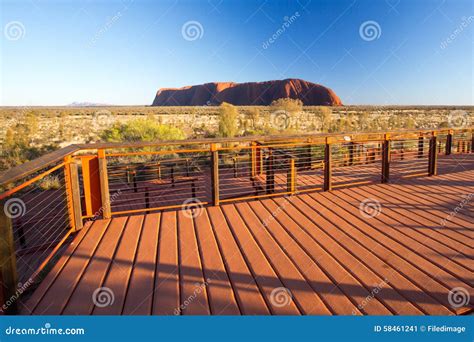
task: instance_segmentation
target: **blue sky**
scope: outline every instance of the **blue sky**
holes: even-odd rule
[[[150,105],[158,88],[173,87],[216,81],[246,82],[290,78],[300,78],[325,85],[333,89],[346,104],[473,104],[473,52],[474,2],[470,0],[335,0],[251,1],[247,0],[159,1],[130,0],[114,1],[77,1],[1,0],[1,80],[0,105],[62,105],[74,102],[93,102],[123,105]]]

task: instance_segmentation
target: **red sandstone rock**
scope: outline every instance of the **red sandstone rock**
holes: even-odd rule
[[[218,105],[223,102],[231,103],[235,105],[269,105],[271,102],[280,98],[287,98],[300,99],[304,105],[317,105],[338,106],[343,104],[338,96],[330,89],[321,85],[309,82],[299,79],[286,79],[273,81],[241,83],[225,82],[208,83],[200,85],[190,86],[179,88],[163,88],[158,91],[152,105],[155,106],[191,106]]]

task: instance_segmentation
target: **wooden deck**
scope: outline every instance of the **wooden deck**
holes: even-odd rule
[[[22,314],[98,314],[127,315],[197,314],[228,315],[244,314],[379,315],[401,314],[406,315],[448,315],[465,313],[472,309],[474,302],[473,250],[474,224],[474,154],[453,156],[443,170],[450,171],[439,176],[398,180],[390,184],[378,184],[255,201],[236,203],[187,211],[181,210],[101,220],[86,225],[22,308]],[[449,291],[460,287],[470,294],[470,300],[462,308],[449,302]],[[360,210],[361,202],[377,207],[380,202],[380,213],[373,217]],[[99,290],[111,294],[105,306],[93,303]]]

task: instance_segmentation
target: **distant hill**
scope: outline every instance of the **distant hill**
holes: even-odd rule
[[[107,104],[97,103],[87,102],[73,102],[69,104],[68,103],[67,107],[99,107],[110,106]]]
[[[152,106],[191,106],[218,105],[223,102],[230,103],[236,105],[269,105],[271,102],[280,98],[288,98],[299,99],[306,105],[340,106],[342,103],[338,96],[330,89],[321,85],[299,79],[287,79],[283,80],[278,80],[262,82],[235,83],[233,82],[216,82],[178,88],[163,88],[158,91],[154,100]]]

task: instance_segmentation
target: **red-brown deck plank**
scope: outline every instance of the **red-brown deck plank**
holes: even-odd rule
[[[125,225],[127,218],[122,217],[113,219],[110,224],[101,240],[96,252],[92,258],[83,275],[79,282],[76,286],[72,295],[68,302],[63,314],[70,315],[87,315],[91,313],[94,308],[94,302],[91,295],[96,289],[100,288],[109,268],[110,264],[113,259],[113,255]]]
[[[208,281],[207,287],[211,311],[213,315],[238,315],[240,312],[228,274],[221,255],[219,249],[216,239],[214,235],[207,211],[203,210],[201,215],[197,215],[195,219],[196,233],[202,256],[202,263],[204,276]]]
[[[262,227],[257,217],[249,207],[247,203],[240,203],[235,206],[264,254],[265,258],[268,259],[276,273],[277,273],[283,284],[290,292],[292,298],[295,302],[300,310],[303,314],[320,315],[327,315],[331,313],[318,294],[314,292],[304,277],[281,248]]]
[[[294,301],[290,299],[288,305],[280,306],[274,298],[273,291],[278,288],[284,288],[284,286],[273,268],[246,227],[244,222],[237,211],[234,205],[228,205],[221,208],[226,217],[235,239],[238,243],[241,251],[245,257],[253,275],[268,305],[271,309],[272,313],[288,315],[295,314],[299,314],[300,312]]]
[[[391,209],[400,214],[408,217],[430,230],[430,235],[434,238],[439,238],[448,245],[464,255],[469,256],[472,251],[464,242],[468,239],[459,238],[458,234],[453,236],[448,229],[444,229],[441,225],[441,219],[434,219],[428,215],[428,217],[420,215],[416,212],[413,212],[413,208],[408,205],[402,205],[398,204],[389,196],[382,194],[388,203],[388,205]],[[367,199],[375,195],[369,187],[368,189],[364,189]],[[446,218],[447,216],[449,213],[446,213]]]
[[[176,216],[175,212],[163,212],[161,219],[160,236],[158,246],[158,257],[157,257],[153,305],[153,314],[162,315],[175,315],[179,309],[180,303],[179,272],[177,227]]]
[[[94,309],[93,314],[98,315],[120,315],[126,298],[129,280],[133,268],[133,264],[140,235],[143,219],[142,215],[128,218],[122,237],[118,245],[114,259],[110,269],[104,282],[103,287],[110,289],[114,296],[113,302],[105,306],[96,306]]]
[[[111,220],[95,221],[88,233],[81,242],[74,253],[74,257],[70,258],[65,266],[61,271],[60,275],[50,287],[37,306],[35,310],[38,314],[46,315],[51,314],[60,314],[65,307],[77,283],[80,279],[94,253],[96,248],[105,232]],[[90,301],[90,297],[85,299]]]
[[[394,251],[398,251],[394,248],[389,248],[394,241],[389,239],[382,234],[372,229],[355,215],[343,211],[337,206],[330,206],[325,202],[323,209],[328,217],[341,228],[350,231],[352,237],[361,244],[365,246],[394,270],[402,274],[420,288],[429,293],[440,303],[446,306],[446,311],[449,307],[448,297],[443,294],[450,290],[432,278],[432,277],[410,263],[408,258],[406,259]],[[323,201],[310,195],[311,199],[306,197],[303,199],[312,206],[319,202],[320,206]],[[433,267],[428,268],[435,272],[440,270]],[[338,214],[332,214],[331,208]],[[417,256],[415,252],[412,257]],[[396,246],[401,248],[401,245]]]
[[[38,287],[29,299],[27,303],[21,307],[21,312],[27,314],[31,313],[36,307],[51,286],[54,282],[66,264],[68,260],[72,257],[74,252],[78,246],[84,238],[91,227],[93,223],[89,221],[85,224],[83,228],[78,234],[75,238],[73,242],[68,246],[66,250],[48,274],[48,276],[40,283]]]
[[[380,166],[368,164],[337,170],[337,181],[344,186],[331,192],[317,192],[202,208],[193,212],[180,210],[95,221],[84,226],[21,310],[25,314],[331,314],[458,314],[473,308],[474,298],[472,271],[474,267],[472,242],[474,235],[472,201],[467,201],[453,217],[443,221],[474,190],[472,156],[452,156],[459,164],[456,168],[440,157],[440,168],[446,172],[439,176],[401,179],[396,178],[408,170],[403,162],[397,162],[392,184],[375,184],[351,187],[348,182],[363,178],[375,183],[379,180],[365,177],[365,172]],[[451,307],[448,298],[449,290],[462,286],[471,296],[471,301],[463,308]],[[379,216],[364,218],[359,211],[360,202],[368,198],[379,200],[382,210]],[[104,307],[94,306],[92,299],[94,291],[102,287],[108,287],[113,292],[113,301]],[[321,170],[311,170],[298,173],[300,189],[320,185],[321,179],[314,177]],[[244,174],[233,180],[230,170],[225,177],[229,189],[239,183],[243,191],[250,183]],[[283,306],[271,294],[280,287],[288,290],[290,297]],[[278,191],[286,191],[286,175],[277,174]],[[131,192],[126,197],[131,199],[134,207],[144,199]],[[176,201],[186,194],[175,193]]]
[[[304,230],[312,239],[320,245],[322,250],[317,253],[319,260],[323,261],[322,256],[326,256],[332,262],[325,265],[325,269],[332,274],[336,273],[332,270],[337,268],[334,263],[338,263],[339,267],[343,268],[346,274],[341,274],[335,282],[346,287],[345,293],[351,296],[360,310],[367,314],[388,314],[395,313],[405,299],[396,291],[391,288],[391,284],[386,284],[385,279],[362,263],[352,254],[361,248],[353,243],[346,243],[347,237],[336,230],[331,220],[327,220],[316,211],[313,206],[307,206],[297,198],[291,198],[286,204],[284,199],[274,199],[275,203],[291,217],[293,221],[298,223],[299,230]],[[380,261],[363,251],[363,258],[369,259],[372,267],[381,268]],[[415,314],[420,312],[412,305],[405,309]],[[380,284],[386,291],[373,291]],[[362,305],[370,296],[374,296],[366,305]],[[312,221],[309,217],[317,218],[318,224]]]
[[[317,259],[313,259],[310,254],[305,251],[304,247],[299,244],[282,226],[273,216],[280,216],[279,211],[271,212],[259,201],[249,202],[249,205],[254,211],[262,223],[263,228],[269,232],[291,258],[295,265],[299,267],[301,273],[304,274],[314,291],[319,294],[330,309],[336,314],[347,315],[355,313],[360,314],[359,310],[324,271],[320,266]]]
[[[204,279],[201,261],[192,218],[193,212],[190,210],[177,211],[178,221],[178,236],[180,261],[179,265],[180,273],[181,301],[179,312],[184,315],[201,315],[210,314],[209,302],[206,290],[208,279]],[[205,244],[202,248],[206,248]]]
[[[143,224],[142,231],[131,276],[127,295],[123,311],[124,315],[147,315],[151,314],[152,308],[155,269],[158,240],[159,226],[161,213],[146,215]]]
[[[389,208],[383,207],[384,215],[378,215],[371,223],[393,237],[397,239],[397,241],[404,242],[406,246],[410,246],[415,252],[419,251],[424,253],[422,255],[435,262],[441,267],[455,275],[461,277],[471,270],[466,266],[471,260],[465,256],[457,255],[457,251],[435,241],[428,236],[423,234],[423,230],[418,230],[411,227],[416,227],[416,223],[406,216],[400,215]],[[361,201],[366,200],[364,196],[360,195],[351,189],[346,189],[335,195],[350,203],[352,199],[357,207]]]
[[[223,257],[238,303],[242,313],[246,315],[269,314],[270,312],[252,274],[251,273],[243,257],[237,244],[232,235],[220,207],[209,207],[207,210]]]

